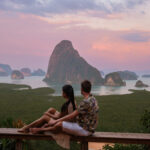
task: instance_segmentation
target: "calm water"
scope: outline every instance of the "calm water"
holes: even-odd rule
[[[33,88],[45,87],[49,87],[54,88],[56,92],[55,93],[54,95],[61,95],[61,87],[64,85],[49,85],[42,81],[44,77],[37,77],[33,76],[35,77],[26,77],[25,79],[21,80],[13,80],[9,77],[0,77],[0,83],[6,83],[21,84],[25,84],[29,85]],[[150,87],[147,88],[138,88],[134,87],[136,81],[132,80],[130,81],[126,81],[126,86],[124,87],[113,87],[97,86],[93,86],[93,88],[92,93],[96,95],[109,95],[120,94],[124,94],[131,93],[131,92],[127,90],[132,89],[137,89],[135,90],[145,89],[149,91],[150,91]],[[80,95],[80,86],[74,85],[73,86],[75,91],[75,95]],[[150,86],[150,78],[138,78],[141,80],[146,84],[148,84]]]

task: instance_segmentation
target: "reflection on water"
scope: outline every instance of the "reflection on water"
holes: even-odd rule
[[[13,80],[9,77],[0,77],[0,83],[6,83],[21,84],[25,84],[29,85],[33,88],[46,87],[50,87],[56,90],[54,95],[61,95],[62,87],[64,85],[58,84],[49,85],[42,81],[44,77],[38,77],[34,76],[32,77],[26,77],[25,79],[21,80]],[[131,92],[127,90],[132,89],[137,89],[135,90],[145,89],[150,91],[150,87],[146,88],[138,88],[134,87],[136,82],[135,80],[129,80],[131,81],[126,81],[126,86],[120,87],[116,87],[100,86],[93,86],[92,91],[93,94],[98,95],[109,95],[126,94],[131,93]],[[75,95],[81,95],[80,89],[80,85],[73,85],[75,93]],[[150,78],[141,78],[139,79],[150,86]]]
[[[20,84],[24,84],[29,85],[33,88],[45,87],[49,87],[48,86],[45,82],[41,81],[43,80],[43,77],[31,76],[33,77],[25,77],[24,79],[20,80],[13,80],[9,77],[0,77],[0,83],[5,83]]]
[[[93,142],[89,142],[88,144],[89,150],[102,150],[105,145],[109,145],[113,146],[112,142],[111,144],[109,143],[99,143]]]

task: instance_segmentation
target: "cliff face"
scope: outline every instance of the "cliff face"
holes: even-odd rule
[[[73,83],[79,83],[84,80],[87,79],[91,81],[93,83],[102,84],[103,82],[103,80],[99,71],[95,68],[88,64],[79,54],[73,47],[71,42],[66,40],[63,40],[55,47],[53,52],[50,58],[48,69],[46,76],[44,80],[47,82],[64,83],[70,82]]]
[[[105,82],[104,85],[109,86],[125,86],[126,84],[121,78],[119,74],[116,72],[112,72],[114,73],[107,74],[105,78]]]

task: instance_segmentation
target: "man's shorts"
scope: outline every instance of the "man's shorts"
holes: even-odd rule
[[[72,122],[63,121],[62,124],[62,130],[67,133],[72,135],[79,136],[87,136],[92,135],[92,132],[90,132],[86,130],[81,127],[76,123]]]

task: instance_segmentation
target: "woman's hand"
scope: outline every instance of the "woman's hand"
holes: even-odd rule
[[[49,124],[47,123],[45,124],[41,127],[45,128],[49,126]]]
[[[50,117],[50,114],[47,112],[45,112],[44,115],[46,115]]]
[[[48,124],[48,125],[52,126],[56,124],[57,122],[57,120],[50,120]]]

